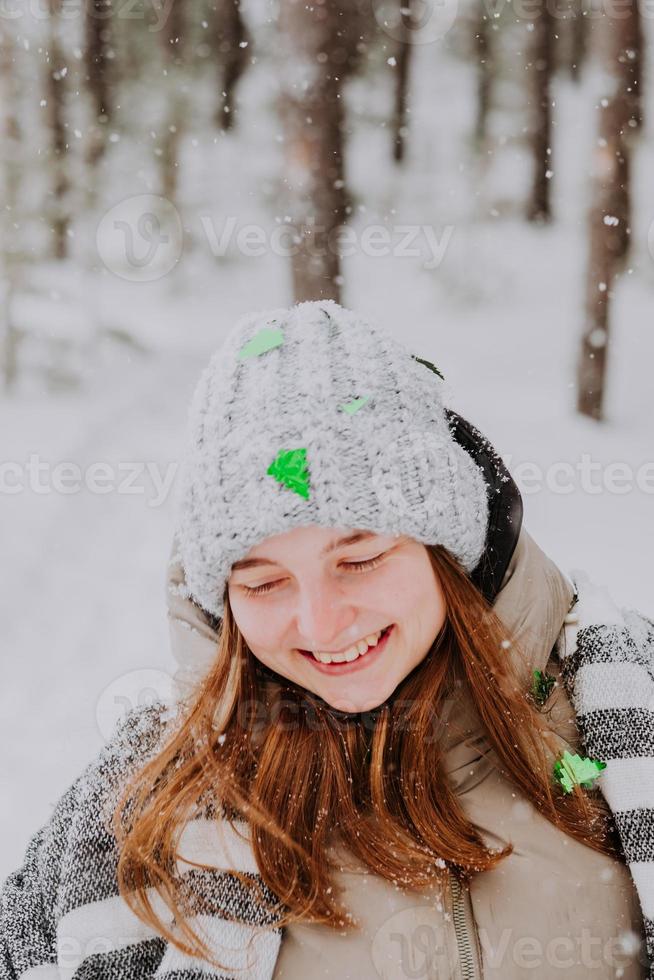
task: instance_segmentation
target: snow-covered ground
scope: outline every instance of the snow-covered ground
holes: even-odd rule
[[[24,379],[15,394],[2,397],[4,457],[22,467],[25,490],[2,498],[3,685],[0,690],[0,827],[0,880],[20,863],[28,839],[47,818],[55,801],[100,748],[112,723],[138,690],[163,689],[174,667],[168,647],[164,581],[174,522],[174,471],[182,450],[188,403],[198,373],[237,315],[291,303],[289,261],[269,247],[262,256],[243,255],[232,245],[226,257],[213,256],[208,226],[219,236],[230,215],[238,228],[256,222],[270,234],[284,216],[274,197],[283,157],[269,95],[271,65],[263,58],[242,82],[239,129],[218,139],[207,129],[189,134],[184,147],[180,212],[190,236],[173,271],[155,281],[131,282],[107,270],[89,271],[81,256],[62,268],[41,270],[54,283],[41,306],[17,305],[51,331],[77,331],[80,337],[111,326],[139,344],[103,339],[85,355],[81,388],[46,392],[36,376]],[[368,226],[385,222],[395,248],[380,256],[360,247],[343,262],[343,303],[377,320],[442,369],[451,387],[451,403],[490,437],[524,491],[525,523],[538,542],[565,570],[579,566],[607,585],[618,602],[654,615],[654,389],[652,385],[654,264],[646,242],[654,205],[652,128],[648,128],[636,158],[633,271],[615,293],[606,423],[593,424],[574,413],[574,362],[582,316],[589,158],[593,137],[592,71],[577,89],[566,77],[556,80],[556,133],[553,152],[555,224],[545,228],[529,227],[519,212],[528,186],[529,158],[510,128],[515,116],[498,108],[492,117],[493,151],[482,168],[468,142],[474,118],[475,69],[439,41],[416,46],[412,82],[413,102],[406,166],[394,167],[384,117],[391,105],[391,67],[380,85],[356,79],[347,93],[353,132],[346,162],[356,205],[352,226],[359,244]],[[156,193],[151,172],[121,143],[102,199],[107,210],[131,195]],[[108,492],[55,490],[53,468],[65,460],[78,465],[83,480],[93,463],[109,464]],[[399,225],[431,226],[445,253],[434,266],[424,231],[415,238],[423,256],[401,255]],[[44,465],[39,492],[24,466],[32,455]]]

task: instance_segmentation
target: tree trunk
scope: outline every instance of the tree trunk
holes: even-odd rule
[[[626,17],[603,17],[601,23],[601,58],[605,71],[606,96],[600,99],[598,139],[594,150],[591,206],[589,210],[589,251],[586,288],[585,321],[577,368],[577,411],[598,421],[603,418],[610,329],[610,303],[614,286],[624,267],[630,250],[631,214],[630,191],[630,158],[636,136],[643,124],[640,97],[641,26],[637,0],[631,0]]]
[[[15,46],[8,32],[0,31],[0,84],[3,95],[0,105],[2,117],[0,122],[3,140],[4,183],[3,204],[5,211],[11,213],[16,205],[20,180],[20,150],[22,135],[18,114],[19,89],[15,61]],[[10,214],[11,220],[16,220],[14,215]]]
[[[236,87],[251,57],[251,38],[242,17],[240,0],[224,0],[215,8],[214,17],[213,40],[219,74],[221,95],[215,118],[217,125],[224,131],[232,129],[235,122],[235,93]]]
[[[335,236],[351,208],[345,187],[343,82],[358,63],[360,33],[356,28],[356,4],[351,0],[323,0],[307,6],[303,0],[280,0],[280,65],[282,88],[279,107],[284,131],[290,209],[293,213],[292,279],[295,301],[325,298],[340,299],[341,274],[339,248]]]
[[[86,43],[85,54],[86,82],[93,104],[93,124],[90,130],[86,156],[86,161],[92,172],[107,149],[107,141],[106,136],[107,126],[112,117],[110,66],[111,62],[111,23],[112,9],[111,0],[88,0],[85,10],[85,33]],[[92,173],[91,182],[96,178]]]
[[[0,265],[0,368],[4,389],[8,392],[16,383],[18,371],[18,350],[20,335],[13,322],[12,300],[17,274],[17,258],[12,243],[12,224],[17,221],[17,210],[21,168],[21,147],[22,133],[17,113],[19,95],[15,59],[15,47],[8,32],[0,31],[0,89],[3,97],[0,102],[3,155],[3,184],[2,193],[3,207],[0,219],[2,226]]]
[[[161,195],[174,205],[177,199],[179,179],[179,152],[183,132],[187,101],[186,97],[188,76],[184,69],[185,41],[185,10],[182,0],[174,0],[161,32],[164,61],[164,84],[167,97],[163,123],[164,128],[160,149]]]
[[[533,175],[531,196],[527,206],[527,217],[529,221],[546,222],[551,221],[551,205],[550,192],[552,169],[551,147],[552,135],[551,81],[553,76],[554,40],[555,25],[548,2],[539,7],[539,12],[532,22],[530,57],[527,67],[531,84],[530,103],[533,107],[531,133]]]
[[[165,126],[161,141],[161,195],[168,201],[174,204],[177,200],[178,193],[180,158],[180,147],[183,130],[186,102],[181,91],[174,84],[171,88],[166,113]]]
[[[477,108],[475,124],[475,141],[478,148],[482,148],[486,141],[487,129],[487,122],[490,105],[493,65],[492,60],[492,25],[483,2],[478,3],[478,16],[475,32],[475,43],[477,58]]]
[[[398,40],[395,70],[395,96],[392,128],[393,138],[393,157],[396,162],[402,162],[405,156],[406,137],[408,130],[407,121],[408,111],[408,89],[411,60],[414,45],[410,39],[411,26],[405,22],[414,20],[412,5],[412,0],[396,0],[400,5],[400,17],[408,32],[408,39]]]
[[[571,7],[572,18],[569,27],[570,50],[569,67],[570,74],[575,82],[579,82],[584,64],[586,60],[588,43],[588,20],[584,13],[584,5],[583,0],[572,0]]]
[[[65,90],[67,70],[59,37],[61,28],[61,0],[49,0],[49,26],[50,32],[48,48],[46,56],[46,78],[45,83],[50,139],[50,149],[52,182],[51,199],[48,203],[48,217],[52,230],[52,253],[55,258],[62,259],[68,255],[68,230],[70,221],[68,195],[71,188],[67,173],[68,142],[66,133],[65,112]]]

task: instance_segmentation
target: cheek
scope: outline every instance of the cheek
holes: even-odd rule
[[[429,601],[429,605],[426,611],[425,620],[426,624],[425,635],[425,640],[430,646],[435,638],[441,631],[447,617],[447,610],[445,600],[439,588],[438,591],[430,596]]]
[[[255,606],[257,601],[230,595],[230,606],[236,624],[246,643],[255,655],[272,656],[280,649],[279,639],[280,633],[273,616],[268,613],[264,613]]]
[[[390,617],[403,620],[416,634],[415,638],[421,642],[427,636],[432,637],[440,630],[446,617],[446,603],[440,584],[435,578],[431,565],[420,563],[411,564],[399,579],[395,581],[392,592],[389,588],[387,609]]]
[[[422,613],[427,607],[433,607],[435,599],[434,590],[423,570],[411,566],[400,574],[394,568],[394,572],[376,593],[376,604],[387,611],[391,619],[404,620],[410,620],[414,616]]]

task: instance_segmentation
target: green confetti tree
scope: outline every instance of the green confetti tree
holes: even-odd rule
[[[573,784],[578,784],[585,788],[593,788],[593,782],[607,765],[605,762],[573,754],[566,750],[561,759],[554,764],[554,776],[566,793],[572,792]]]
[[[309,476],[307,466],[307,453],[305,447],[291,450],[280,450],[268,469],[267,474],[272,476],[279,482],[306,499],[309,499]]]
[[[282,332],[279,328],[265,327],[258,331],[256,335],[241,348],[238,355],[239,360],[244,360],[251,357],[257,356],[284,343],[284,337]]]
[[[353,401],[340,405],[341,409],[349,414],[353,415],[368,402],[372,395],[368,395],[355,399]]]

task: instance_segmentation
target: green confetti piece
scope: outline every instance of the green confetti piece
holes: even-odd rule
[[[279,482],[306,499],[309,499],[309,478],[306,461],[306,448],[301,448],[292,450],[280,450],[275,459],[267,470],[267,474],[271,475]]]
[[[572,754],[565,750],[562,759],[555,763],[553,769],[555,779],[559,781],[565,792],[571,792],[575,782],[585,788],[593,788],[593,780],[597,778],[601,771],[607,767],[606,763],[600,760],[595,760],[581,757],[577,754]]]
[[[536,702],[542,705],[547,701],[550,696],[556,681],[555,676],[548,673],[548,672],[535,669],[533,672],[533,679],[530,693]]]
[[[410,355],[413,359],[429,368],[430,370],[439,375],[439,376],[445,382],[445,378],[441,371],[431,362],[425,359],[419,357],[415,355]]]
[[[242,360],[265,353],[269,350],[281,345],[284,341],[284,337],[282,331],[278,328],[264,327],[249,341],[239,351],[238,358]]]
[[[368,395],[355,399],[351,402],[344,404],[340,406],[344,411],[352,415],[354,414],[369,401],[372,395]]]

